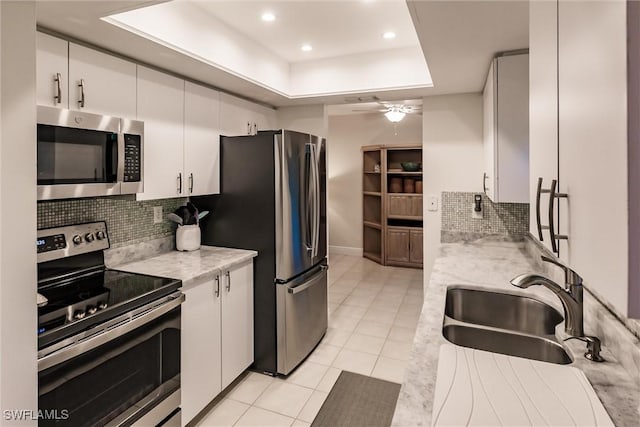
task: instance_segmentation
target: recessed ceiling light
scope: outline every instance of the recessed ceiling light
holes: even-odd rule
[[[312,46],[308,44],[304,44],[303,46],[302,44],[301,50],[307,52],[312,50]]]
[[[392,39],[396,37],[396,34],[393,32],[389,31],[384,33],[383,36],[384,39]]]
[[[270,12],[266,12],[262,14],[261,19],[266,22],[271,22],[275,21],[276,18],[274,14]]]

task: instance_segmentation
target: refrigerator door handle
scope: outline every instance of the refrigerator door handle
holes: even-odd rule
[[[314,256],[315,258],[318,254],[320,227],[320,186],[319,163],[320,158],[318,145],[314,144],[314,166],[315,186],[315,190],[314,194],[316,199],[314,208],[315,220],[314,237],[315,235],[314,244]]]
[[[309,181],[309,185],[307,205],[307,228],[309,231],[309,246],[307,246],[307,251],[310,258],[315,257],[315,202],[316,198],[315,171],[315,155],[314,144],[310,143],[308,144],[309,150],[309,167],[308,171]]]

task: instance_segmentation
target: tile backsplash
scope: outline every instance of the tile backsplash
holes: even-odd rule
[[[176,198],[146,201],[135,201],[132,196],[117,196],[111,197],[59,200],[37,202],[37,224],[38,228],[54,227],[94,221],[106,221],[110,239],[111,247],[115,248],[169,236],[173,234],[175,226],[170,221],[166,220],[166,214],[173,211],[178,207],[186,203],[187,198]],[[153,210],[154,206],[162,206],[163,212],[163,219],[162,223],[154,224],[154,215]]]
[[[442,202],[441,219],[441,238],[442,242],[470,241],[488,237],[497,238],[503,240],[521,241],[528,232],[529,228],[529,203],[493,203],[486,195],[482,195],[482,201],[483,219],[472,219],[472,212],[475,193],[467,192],[443,192],[441,198]]]

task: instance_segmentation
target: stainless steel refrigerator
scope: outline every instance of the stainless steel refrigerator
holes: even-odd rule
[[[191,198],[200,210],[211,210],[210,219],[202,225],[202,244],[258,250],[254,271],[254,324],[255,358],[254,369],[272,374],[288,374],[313,350],[327,330],[327,281],[326,170],[325,140],[312,135],[285,130],[259,132],[252,136],[221,137],[221,195]]]

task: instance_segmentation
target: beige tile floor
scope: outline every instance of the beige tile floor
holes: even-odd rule
[[[423,285],[422,270],[390,267],[384,267],[360,257],[331,254],[329,274],[329,328],[323,340],[303,364],[287,377],[274,378],[261,374],[251,372],[239,383],[199,422],[197,426],[308,426],[312,422],[342,370],[346,370],[399,383],[403,378],[423,300]]]

